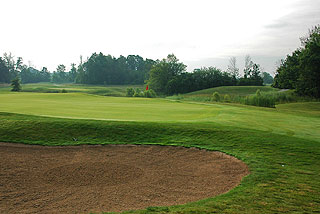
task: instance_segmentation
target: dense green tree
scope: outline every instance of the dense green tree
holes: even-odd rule
[[[66,71],[66,69],[65,65],[61,64],[59,66],[58,64],[56,71],[53,72],[52,77],[52,82],[57,83],[64,83],[69,82],[68,75],[65,71]]]
[[[86,74],[84,69],[83,60],[82,56],[80,56],[80,62],[77,68],[77,74],[75,80],[76,83],[88,83],[88,81],[87,74]]]
[[[263,80],[261,76],[261,69],[259,64],[254,63],[249,55],[248,54],[245,58],[245,62],[244,75],[243,77],[239,79],[238,85],[243,86],[247,85],[256,86],[262,86],[263,84]]]
[[[312,96],[316,97],[320,97],[320,26],[318,25],[311,29],[306,37],[301,38],[301,45],[303,45],[291,54],[293,55],[287,55],[286,59],[281,61],[280,65],[275,76],[273,86],[279,88],[283,88],[296,89],[297,94]]]
[[[4,53],[3,57],[3,61],[4,61],[6,66],[9,70],[10,78],[10,80],[14,79],[19,76],[20,71],[24,68],[23,61],[24,60],[20,57],[16,58],[18,59],[16,61],[15,58],[11,53]]]
[[[150,70],[148,83],[150,88],[151,88],[158,93],[163,94],[172,94],[173,89],[172,88],[172,83],[170,83],[170,81],[174,81],[175,77],[176,77],[186,70],[186,65],[185,65],[178,60],[175,55],[171,54],[169,54],[166,58],[158,62]]]
[[[21,88],[20,79],[18,77],[14,78],[11,82],[11,84],[12,88],[11,91],[15,91],[16,92],[21,91]]]
[[[93,53],[90,58],[86,61],[79,64],[76,77],[74,81],[78,83],[97,84],[117,85],[126,84],[143,84],[146,79],[151,68],[155,63],[153,60],[148,59],[144,60],[143,58],[138,55],[130,55],[127,57],[121,56],[118,58],[108,55]]]
[[[10,75],[8,67],[7,67],[5,62],[0,56],[0,83],[10,83]]]
[[[38,82],[50,82],[51,78],[51,74],[50,73],[46,67],[43,67],[41,71],[40,72],[40,81]]]
[[[300,64],[300,60],[299,57],[301,53],[301,50],[297,49],[299,50],[294,51],[291,55],[287,55],[286,59],[280,61],[280,65],[277,69],[277,73],[275,76],[273,86],[277,88],[288,89],[292,89],[296,88],[299,75]]]
[[[38,82],[34,79],[36,79],[36,76],[38,71],[30,67],[29,68],[25,67],[20,73],[21,81],[23,83],[29,83]]]
[[[133,96],[135,92],[136,91],[132,88],[127,88],[126,91],[126,96],[129,97],[133,97]]]
[[[263,72],[262,75],[263,83],[266,84],[272,84],[273,82],[273,77],[267,72]]]
[[[209,68],[204,67],[200,69],[195,69],[192,73],[186,72],[181,72],[176,75],[172,75],[169,79],[167,73],[162,71],[161,68],[165,67],[166,64],[160,62],[159,64],[163,67],[158,66],[153,68],[150,73],[150,77],[153,77],[155,81],[154,82],[160,85],[151,84],[150,87],[157,92],[159,86],[166,92],[160,92],[163,94],[169,95],[181,93],[186,93],[198,90],[215,87],[229,85],[235,85],[236,83],[233,77],[230,73],[226,72],[222,72],[221,70],[214,67],[207,67]],[[166,84],[164,88],[163,84]],[[148,83],[150,84],[150,80]]]
[[[71,68],[68,74],[68,81],[73,83],[74,82],[76,81],[77,71],[76,64],[72,63],[71,66]]]
[[[299,75],[297,82],[296,90],[299,94],[312,96],[316,97],[320,97],[320,25],[315,27],[311,30],[306,38],[302,38],[301,40],[303,48],[299,57],[300,58]]]

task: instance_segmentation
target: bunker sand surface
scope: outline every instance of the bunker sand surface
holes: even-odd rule
[[[249,173],[247,166],[240,160],[222,153],[190,148],[166,146],[126,145],[90,145],[59,147],[53,147],[7,143],[0,143],[0,213],[80,213],[134,210],[141,209],[151,206],[167,206],[181,204],[215,196],[226,192],[238,185],[243,177]]]

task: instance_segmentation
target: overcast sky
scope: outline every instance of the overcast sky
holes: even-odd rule
[[[45,65],[51,72],[60,64],[65,64],[68,68],[72,62],[78,64],[80,55],[87,59],[93,52],[100,52],[114,56],[134,54],[145,58],[158,59],[165,58],[168,54],[173,53],[188,66],[189,71],[202,66],[214,66],[226,70],[230,56],[236,56],[238,67],[242,69],[244,62],[244,56],[248,54],[268,72],[274,73],[276,62],[300,46],[299,37],[306,35],[309,29],[320,23],[320,0],[195,0],[191,1],[185,0],[63,0],[0,0],[1,9],[0,16],[0,56],[5,52],[10,52],[15,56],[21,56],[26,64],[30,63],[40,70]]]

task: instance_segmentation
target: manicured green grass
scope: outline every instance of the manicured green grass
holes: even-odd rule
[[[196,102],[180,102],[163,99],[107,97],[91,95],[79,93],[69,93],[65,94],[59,93],[16,93],[13,92],[0,94],[0,112],[6,112],[67,118],[82,119],[109,120],[126,121],[173,122],[190,122],[194,123],[205,122],[214,122],[218,124],[259,130],[300,137],[306,137],[310,139],[316,138],[320,139],[320,133],[313,130],[317,128],[320,129],[319,111],[314,111],[315,117],[306,117],[302,114],[297,114],[287,109],[278,108],[274,109],[237,105],[194,103]],[[309,106],[319,106],[319,103],[305,103],[299,107],[303,110]],[[297,105],[293,105],[293,111],[299,111]]]
[[[211,150],[218,150],[233,155],[247,163],[250,168],[251,174],[242,180],[242,184],[228,193],[220,196],[184,205],[165,208],[152,208],[142,211],[136,211],[136,213],[164,213],[168,212],[173,213],[276,213],[284,212],[293,213],[312,213],[320,210],[320,201],[318,196],[320,192],[320,182],[318,178],[320,172],[319,149],[319,139],[315,141],[272,133],[272,132],[228,126],[214,123],[195,123],[137,122],[86,120],[80,120],[42,117],[5,113],[1,113],[0,118],[2,122],[0,126],[0,140],[10,142],[20,142],[45,145],[103,144],[149,144],[172,145],[203,148]]]
[[[105,97],[79,93],[54,94],[34,93],[5,93],[0,93],[0,141],[47,145],[108,144],[154,144],[204,148],[210,150],[218,150],[234,156],[246,162],[250,168],[251,174],[243,179],[241,185],[227,193],[219,196],[183,205],[168,207],[152,207],[131,213],[310,213],[320,212],[320,103],[316,102],[283,104],[277,105],[275,109],[229,104],[221,104],[201,103],[160,99]],[[46,115],[50,117],[37,116]]]

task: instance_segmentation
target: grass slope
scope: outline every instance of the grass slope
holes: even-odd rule
[[[140,85],[118,85],[104,86],[76,84],[66,84],[44,83],[35,83],[33,84],[22,84],[22,91],[25,92],[49,93],[61,93],[63,89],[64,90],[68,92],[74,92],[72,93],[79,92],[93,94],[97,95],[108,96],[124,97],[126,94],[126,88],[130,87],[134,88],[138,88],[142,89],[144,87]],[[6,93],[10,92],[11,88],[8,84],[3,84],[1,85],[0,86],[0,93]]]
[[[172,145],[203,148],[221,151],[233,155],[247,163],[251,171],[250,175],[242,180],[242,184],[228,193],[217,197],[178,206],[156,208],[152,207],[141,211],[136,211],[136,213],[235,213],[278,213],[282,212],[293,213],[311,213],[320,211],[320,182],[318,178],[320,171],[320,156],[319,142],[252,129],[246,129],[213,123],[171,123],[137,122],[80,120],[42,117],[4,113],[0,113],[1,124],[0,129],[0,140],[10,142],[20,142],[45,145],[103,144],[125,144],[129,143],[136,144],[149,144]]]
[[[6,112],[35,115],[81,119],[112,120],[124,121],[161,122],[188,122],[192,123],[213,122],[217,124],[232,126],[242,128],[248,128],[263,131],[267,131],[292,136],[311,139],[320,139],[320,132],[315,131],[315,129],[320,130],[320,107],[318,102],[312,103],[312,102],[301,104],[299,109],[297,104],[286,104],[279,108],[273,109],[239,105],[213,104],[208,104],[183,101],[174,101],[162,99],[106,97],[77,93],[52,93],[48,94],[42,93],[25,93],[6,93],[0,94],[0,112]],[[304,114],[312,115],[307,118]]]
[[[150,207],[145,210],[132,211],[132,213],[306,213],[320,212],[320,158],[320,102],[297,103],[278,105],[276,109],[270,109],[248,106],[225,104],[209,104],[186,102],[178,102],[162,99],[127,98],[104,97],[78,93],[56,94],[30,93],[0,93],[0,141],[47,145],[109,144],[148,144],[171,145],[202,148],[221,151],[234,156],[246,162],[249,166],[251,174],[243,179],[241,185],[227,193],[219,196],[183,205],[168,207]],[[36,115],[48,115],[51,117],[42,117]]]
[[[235,95],[242,96],[246,96],[250,95],[255,94],[258,89],[260,89],[261,92],[276,92],[280,90],[278,89],[276,89],[269,86],[220,86],[222,87],[218,87],[201,90],[185,94],[185,96],[210,96],[215,92],[217,92],[222,95],[229,94],[230,96]]]

